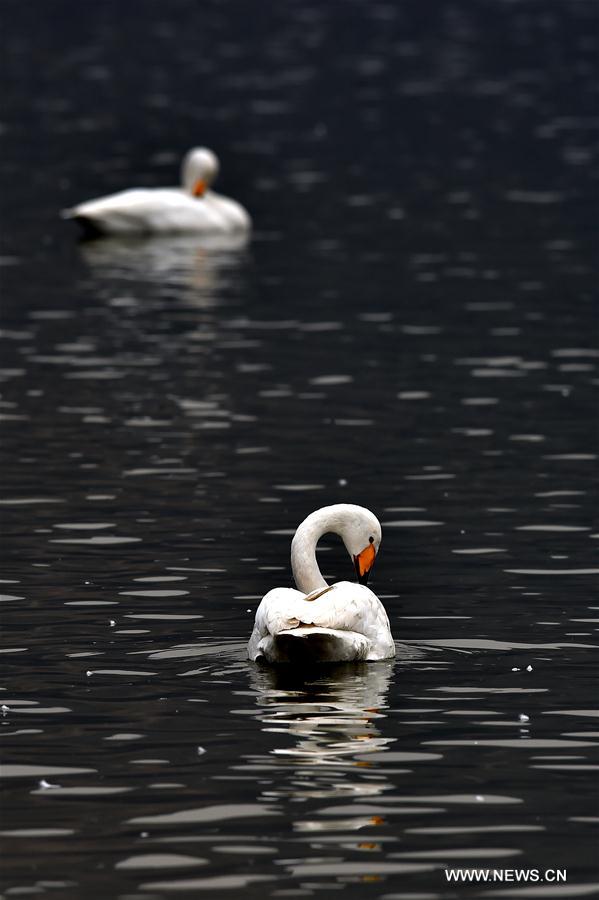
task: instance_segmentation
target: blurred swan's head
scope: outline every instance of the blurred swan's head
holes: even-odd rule
[[[219,163],[215,154],[207,148],[202,147],[191,149],[185,156],[182,163],[181,176],[182,184],[185,191],[195,197],[202,197],[212,184],[217,176],[219,169]]]

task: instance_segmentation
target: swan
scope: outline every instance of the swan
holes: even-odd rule
[[[149,234],[196,233],[206,235],[226,235],[248,231],[251,225],[250,216],[238,202],[213,192],[210,188],[219,170],[219,160],[211,150],[202,147],[190,150],[183,159],[181,170],[181,188],[139,188],[127,190],[82,203],[62,212],[63,218],[76,220],[90,234],[132,235]]]
[[[336,504],[315,510],[298,527],[291,544],[291,568],[298,590],[287,588],[274,588],[263,597],[256,612],[254,628],[248,644],[248,655],[251,661],[263,660],[271,663],[294,662],[332,662],[386,659],[395,656],[395,646],[386,612],[380,600],[366,585],[382,539],[381,526],[374,514],[363,507],[351,504]],[[329,586],[320,572],[316,558],[316,547],[319,539],[328,532],[340,535],[354,564],[359,584],[342,581]]]

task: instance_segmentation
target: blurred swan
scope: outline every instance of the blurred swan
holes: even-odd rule
[[[196,233],[211,235],[225,235],[247,232],[251,225],[250,217],[244,208],[237,202],[214,192],[210,188],[219,170],[219,163],[215,154],[207,148],[194,148],[187,153],[183,160],[181,172],[181,187],[165,188],[138,188],[124,191],[88,201],[63,211],[63,217],[77,221],[88,234],[110,234],[114,235]]]
[[[382,539],[381,526],[374,514],[365,508],[350,504],[337,504],[316,510],[300,524],[291,543],[291,565],[294,579],[299,589],[277,588],[267,593],[258,607],[253,631],[248,646],[249,659],[274,663],[291,662],[297,663],[387,659],[395,655],[395,646],[390,630],[388,617],[381,602],[366,584]],[[316,546],[321,536],[331,532],[340,535],[355,567],[359,584],[343,581],[329,586],[320,572],[316,558]]]

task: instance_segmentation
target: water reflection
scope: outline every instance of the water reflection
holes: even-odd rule
[[[248,238],[245,234],[232,235],[177,235],[158,237],[102,238],[80,242],[81,253],[95,278],[123,280],[134,283],[152,283],[180,288],[187,288],[210,295],[219,290],[226,273],[236,270],[245,258]]]
[[[275,767],[288,771],[286,777],[276,790],[264,792],[268,799],[286,797],[291,799],[358,797],[377,795],[391,787],[385,778],[369,781],[369,764],[363,756],[377,751],[381,753],[397,739],[383,735],[382,726],[386,718],[387,698],[394,662],[390,660],[372,664],[337,666],[325,671],[304,672],[252,667],[251,681],[257,695],[258,718],[263,724],[263,731],[277,736],[270,754],[276,758]],[[295,822],[295,830],[303,830],[305,823]]]

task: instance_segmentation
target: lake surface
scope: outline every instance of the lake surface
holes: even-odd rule
[[[4,673],[2,697],[4,896],[152,900],[174,896],[375,900],[434,900],[462,896],[573,897],[596,893],[598,592],[596,243],[597,155],[597,6],[590,2],[317,3],[169,2],[3,3],[7,40],[2,134],[3,303],[1,372]],[[384,540],[372,583],[388,611],[398,649],[395,661],[304,672],[261,669],[246,662],[245,647],[259,598],[271,587],[290,584],[289,543],[296,525],[312,510],[335,501],[365,504],[382,519]],[[222,158],[219,189],[245,203],[256,226],[249,245],[208,247],[192,240],[81,243],[57,212],[75,202],[127,186],[174,184],[183,152],[204,142]],[[446,867],[567,869],[567,883],[449,885]],[[323,542],[320,562],[326,577],[349,578],[350,561],[333,539]]]

